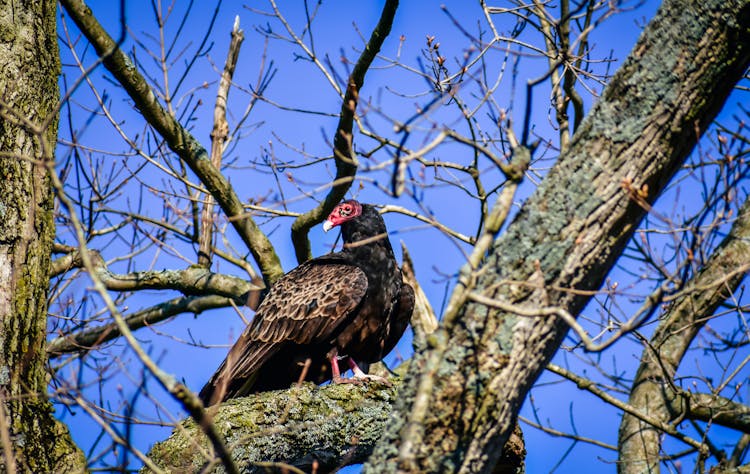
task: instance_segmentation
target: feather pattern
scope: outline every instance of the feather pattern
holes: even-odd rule
[[[228,399],[260,391],[285,388],[302,378],[319,384],[331,378],[329,360],[337,364],[337,356],[351,357],[355,362],[365,364],[379,361],[395,346],[406,328],[414,306],[414,293],[409,285],[404,283],[390,244],[383,219],[372,206],[347,200],[334,209],[324,228],[341,225],[345,248],[340,252],[320,257],[306,262],[289,272],[276,282],[258,308],[255,317],[231,349],[227,357],[199,394],[206,406]]]

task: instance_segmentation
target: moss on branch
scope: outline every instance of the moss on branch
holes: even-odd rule
[[[374,382],[362,385],[344,384],[321,387],[308,383],[282,391],[266,392],[245,398],[232,400],[219,406],[213,417],[213,422],[232,454],[233,459],[241,472],[264,472],[268,466],[281,467],[285,464],[310,472],[313,462],[317,462],[319,472],[325,472],[347,464],[363,462],[371,452],[375,442],[382,432],[393,402],[397,396],[398,384],[397,380],[392,386]],[[170,472],[196,472],[209,463],[215,463],[206,438],[195,421],[189,419],[182,422],[168,439],[155,445],[149,454],[156,464]]]

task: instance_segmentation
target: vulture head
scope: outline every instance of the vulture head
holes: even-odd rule
[[[324,223],[323,226],[324,231],[327,232],[334,227],[338,226],[355,218],[362,214],[362,205],[358,202],[354,200],[347,200],[337,205],[330,214]]]
[[[206,406],[255,392],[286,388],[302,379],[320,383],[331,379],[337,383],[342,382],[340,363],[343,359],[354,372],[354,380],[373,379],[357,365],[379,362],[396,344],[406,328],[414,307],[414,292],[410,285],[403,283],[402,274],[394,257],[383,218],[374,206],[350,200],[337,204],[323,225],[325,231],[340,226],[343,243],[342,251],[306,261],[277,280],[259,306],[252,321],[239,338],[220,367],[201,391],[200,396]],[[304,370],[299,362],[305,362]]]
[[[367,204],[362,204],[354,200],[347,200],[336,206],[325,221],[323,227],[326,232],[335,227],[340,227],[344,244],[344,249],[361,248],[362,252],[367,253],[375,250],[372,245],[384,251],[384,257],[392,258],[393,253],[387,238],[388,234],[383,218],[374,206]],[[362,255],[356,258],[369,260],[370,256]]]

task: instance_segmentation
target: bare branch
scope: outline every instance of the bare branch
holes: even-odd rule
[[[390,32],[398,5],[398,0],[387,0],[383,8],[379,21],[348,79],[340,116],[334,139],[334,154],[336,166],[336,173],[334,181],[340,183],[332,186],[325,199],[315,208],[297,218],[292,226],[292,238],[298,263],[302,263],[312,257],[311,250],[307,235],[311,228],[322,221],[344,197],[351,186],[352,180],[357,171],[358,161],[353,146],[353,123],[359,98],[359,94],[364,82],[364,78],[372,63]]]
[[[231,306],[235,299],[216,295],[194,296],[177,298],[136,312],[123,318],[128,327],[132,331],[161,322],[182,313],[190,313],[197,315],[207,310]],[[62,335],[50,341],[47,345],[47,352],[51,358],[60,356],[66,353],[79,352],[86,352],[98,346],[121,336],[121,332],[116,322],[80,331],[72,334]]]
[[[90,9],[80,0],[62,0],[62,4],[76,24],[95,48],[107,69],[123,86],[148,122],[156,129],[167,142],[169,146],[190,168],[200,179],[224,211],[230,221],[253,255],[260,268],[266,283],[272,283],[283,274],[279,259],[270,242],[249,215],[243,212],[243,205],[227,180],[211,163],[207,152],[192,135],[177,122],[158,102],[146,81],[93,15]]]
[[[672,425],[657,419],[649,414],[641,412],[638,407],[623,402],[607,393],[596,386],[592,381],[577,375],[561,367],[554,364],[548,364],[547,369],[554,373],[574,382],[579,389],[587,391],[595,395],[605,402],[616,407],[624,412],[641,420],[676,438],[694,448],[704,452],[708,452],[708,447],[704,444],[683,434]]]
[[[428,217],[400,206],[392,205],[386,205],[381,208],[380,212],[385,214],[391,212],[402,214],[413,218],[428,224],[453,237],[466,243],[472,244],[475,243],[473,238],[460,233],[444,225],[434,218]]]
[[[617,447],[595,439],[585,437],[578,435],[562,432],[549,427],[538,424],[522,416],[518,416],[520,421],[555,437],[561,437],[595,445],[612,451],[617,451]]]
[[[244,305],[247,300],[251,291],[261,291],[264,287],[234,276],[209,272],[204,268],[195,266],[182,270],[143,271],[124,274],[116,274],[111,272],[98,251],[89,249],[90,258],[97,275],[108,290],[119,291],[133,291],[147,289],[175,290],[190,295],[217,295],[231,298]],[[66,271],[72,268],[85,266],[80,251],[74,251],[65,256],[55,260],[53,267],[55,271],[53,275]]]
[[[64,186],[54,168],[55,163],[52,157],[52,151],[47,147],[43,147],[45,162],[54,188],[62,205],[67,209],[79,246],[80,254],[83,265],[93,281],[95,289],[113,318],[116,325],[130,347],[147,370],[152,374],[165,390],[171,394],[196,421],[210,440],[214,448],[219,454],[225,468],[231,474],[240,474],[232,460],[223,442],[199,398],[194,394],[183,384],[179,382],[171,375],[163,371],[155,362],[142,348],[130,330],[127,323],[113,301],[98,274],[97,268],[94,263],[94,256],[88,250],[83,229],[72,202],[65,193]]]
[[[226,119],[226,110],[230,86],[238,59],[241,45],[244,39],[244,32],[239,29],[239,17],[236,17],[231,36],[231,40],[224,68],[219,85],[214,110],[214,124],[211,134],[211,154],[210,161],[217,170],[221,170],[221,163],[229,131],[229,126]],[[208,269],[211,265],[214,221],[213,216],[214,199],[212,195],[207,195],[201,215],[201,227],[199,238],[198,264]]]
[[[708,320],[707,316],[711,315],[736,289],[742,281],[747,268],[740,272],[735,271],[750,259],[750,200],[746,200],[743,204],[729,234],[705,264],[703,269],[690,281],[670,305],[644,350],[628,403],[634,406],[647,408],[652,417],[664,421],[672,417],[663,387],[667,384],[669,392],[674,393],[673,379],[679,365],[695,337]],[[625,415],[622,420],[619,435],[619,454],[622,473],[634,473],[658,465],[661,445],[659,432],[640,423],[638,419]]]
[[[750,406],[735,402],[726,398],[709,394],[680,391],[668,397],[667,409],[673,414],[681,418],[709,422],[737,430],[746,434],[750,434]],[[671,387],[666,387],[666,391],[671,391]]]
[[[74,399],[79,407],[86,411],[90,417],[96,421],[99,426],[112,438],[114,442],[127,448],[133,452],[139,460],[141,460],[148,469],[155,474],[165,474],[166,471],[159,468],[149,457],[145,455],[139,450],[130,445],[129,441],[121,437],[106,420],[105,420],[91,407],[89,403],[79,396],[76,396]]]

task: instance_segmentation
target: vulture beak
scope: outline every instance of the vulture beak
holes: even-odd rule
[[[326,233],[327,232],[332,228],[334,227],[334,224],[330,220],[326,220],[323,224],[323,229]]]

